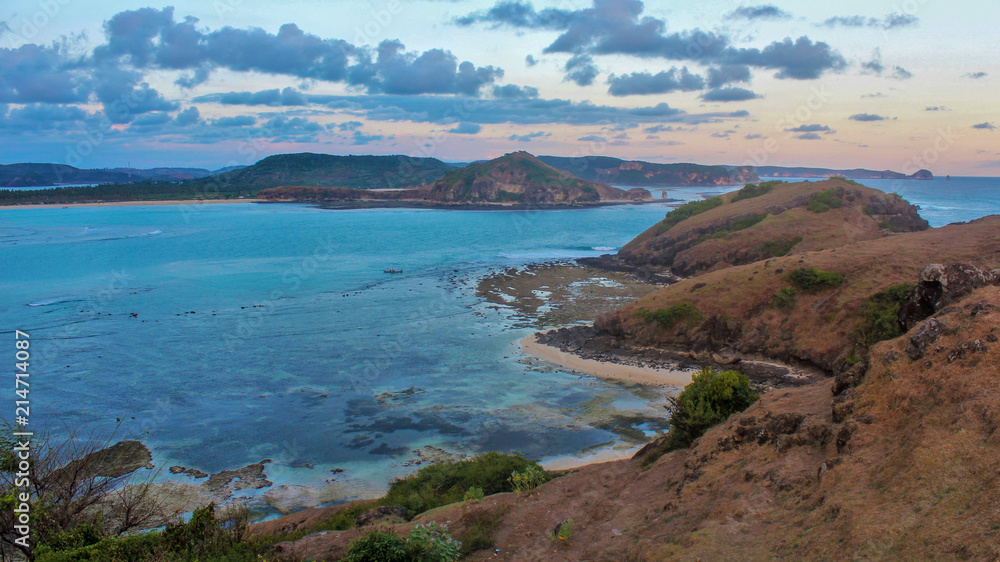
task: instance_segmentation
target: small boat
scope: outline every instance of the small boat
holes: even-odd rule
[[[384,270],[383,269],[384,273],[389,273],[394,274],[403,273],[403,269],[396,269],[393,268]]]

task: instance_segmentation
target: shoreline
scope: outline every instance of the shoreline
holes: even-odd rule
[[[522,353],[567,369],[609,380],[653,386],[664,386],[682,388],[691,382],[695,371],[688,371],[636,366],[586,359],[552,346],[538,343],[536,335],[529,335],[519,341],[520,348]]]
[[[42,203],[20,204],[0,205],[0,209],[39,208],[101,207],[132,206],[157,205],[192,205],[215,204],[254,203],[266,202],[265,199],[202,199],[180,200],[150,200],[118,201],[83,203]]]

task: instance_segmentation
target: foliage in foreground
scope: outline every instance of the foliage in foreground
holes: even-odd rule
[[[779,180],[772,180],[770,181],[766,181],[759,184],[748,183],[733,196],[730,201],[735,202],[742,200],[761,196],[772,191],[774,187],[786,182]]]
[[[699,201],[693,201],[685,204],[667,213],[665,217],[657,226],[657,235],[667,231],[684,220],[693,216],[706,212],[723,204],[723,200],[717,196]]]
[[[726,420],[732,413],[742,412],[760,397],[751,390],[749,379],[742,373],[732,370],[717,372],[710,367],[706,367],[699,372],[675,400],[670,422],[671,427],[661,446],[644,457],[642,464],[646,467],[667,452],[688,447],[711,427]]]
[[[349,562],[452,562],[459,559],[462,553],[462,544],[447,533],[447,528],[432,522],[425,525],[416,525],[405,540],[391,532],[378,530],[370,532],[352,542],[345,560]]]
[[[807,201],[807,209],[816,213],[823,213],[835,208],[842,207],[844,203],[843,199],[839,196],[836,189],[831,189],[811,195]]]

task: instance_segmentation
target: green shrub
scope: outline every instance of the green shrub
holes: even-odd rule
[[[783,183],[781,180],[770,180],[772,181],[761,182],[759,185],[748,183],[735,194],[730,201],[733,202],[756,197],[763,195],[772,191],[774,187]]]
[[[899,313],[902,305],[908,298],[914,288],[912,284],[903,283],[895,285],[885,289],[867,298],[863,303],[861,309],[863,317],[862,323],[854,330],[855,338],[861,345],[868,347],[882,341],[898,337],[904,333],[904,326],[899,319]]]
[[[772,299],[771,305],[775,308],[787,312],[791,311],[794,307],[797,300],[797,291],[792,287],[785,287],[778,292]]]
[[[529,468],[541,469],[537,464],[519,455],[490,452],[471,459],[460,461],[439,463],[424,467],[415,474],[393,481],[385,497],[378,501],[378,505],[397,505],[406,507],[410,517],[431,509],[445,505],[462,501],[467,490],[473,487],[479,487],[485,495],[514,491],[508,479],[512,472],[522,472]]]
[[[409,534],[406,543],[413,560],[420,562],[452,562],[459,559],[461,555],[461,542],[456,540],[449,535],[445,526],[440,526],[434,522],[419,524],[414,527]]]
[[[391,532],[374,530],[351,542],[346,558],[346,562],[412,562],[414,559],[408,548],[407,541]]]
[[[486,496],[482,488],[478,486],[471,486],[466,492],[463,498],[463,501],[471,503],[479,503]]]
[[[807,208],[811,211],[817,213],[823,213],[835,208],[843,206],[843,201],[837,193],[837,189],[830,189],[819,193],[814,194],[810,196],[807,202]]]
[[[512,489],[515,492],[527,491],[535,488],[542,484],[547,480],[545,472],[539,466],[530,466],[522,471],[513,471],[508,479]]]
[[[699,372],[675,400],[670,422],[671,426],[668,433],[661,446],[647,455],[642,462],[645,467],[667,452],[687,447],[711,427],[727,419],[731,414],[745,410],[760,397],[751,390],[749,379],[740,372],[731,370],[718,372],[707,366]]]
[[[884,220],[879,222],[879,227],[883,229],[889,230],[892,232],[897,233],[905,231],[905,228],[896,224],[895,224],[888,220]]]
[[[685,204],[667,213],[665,217],[657,226],[657,234],[661,234],[686,219],[705,212],[724,204],[720,197],[713,197],[699,201],[693,201]]]
[[[789,239],[771,241],[763,243],[758,249],[765,257],[778,257],[786,255],[790,252],[792,248],[803,240],[803,236],[796,236],[796,237]]]
[[[844,276],[835,272],[820,270],[810,267],[805,267],[794,270],[787,275],[786,279],[794,285],[803,290],[809,292],[817,292],[828,289],[835,288],[841,285],[845,280]]]
[[[557,529],[548,533],[548,537],[552,540],[558,542],[568,542],[572,536],[573,526],[572,518],[569,518],[558,525]]]
[[[666,308],[661,308],[654,311],[646,310],[645,309],[637,311],[638,316],[650,322],[654,321],[658,323],[665,329],[670,330],[679,322],[690,323],[700,320],[703,316],[691,302],[682,302]]]

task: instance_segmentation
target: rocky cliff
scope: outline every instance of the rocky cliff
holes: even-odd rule
[[[539,160],[558,169],[566,171],[582,178],[604,183],[634,186],[717,186],[738,185],[759,180],[757,173],[753,167],[712,166],[686,163],[670,164],[662,164],[643,161],[628,161],[610,157],[597,156],[575,157],[540,156]]]

